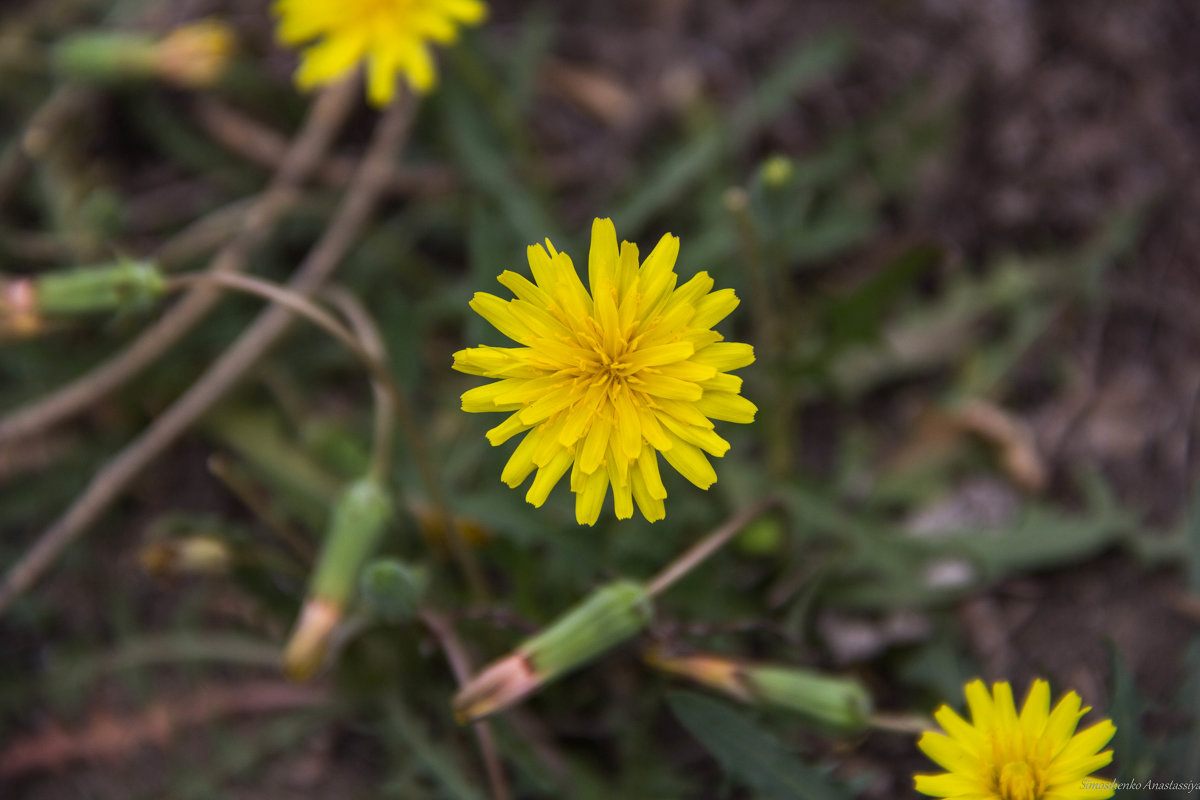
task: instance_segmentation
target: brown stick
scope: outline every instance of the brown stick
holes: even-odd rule
[[[432,634],[445,654],[457,682],[461,687],[472,677],[472,666],[464,648],[455,634],[451,623],[439,613],[431,610],[423,610],[420,617]],[[494,800],[509,800],[511,795],[499,756],[490,724],[485,721],[477,721],[472,726],[476,736],[484,762]]]
[[[49,395],[15,410],[0,420],[0,444],[32,436],[84,410],[156,361],[208,314],[222,293],[210,288],[199,288],[186,296],[128,347],[100,366]],[[328,149],[358,96],[357,81],[349,80],[324,92],[318,96],[302,129],[275,176],[255,205],[246,215],[239,234],[216,257],[208,269],[215,272],[238,272],[286,211],[296,202],[300,187]]]
[[[178,401],[157,418],[143,434],[103,466],[85,490],[8,573],[0,587],[0,614],[38,579],[68,545],[80,536],[122,490],[246,374],[288,329],[294,317],[289,310],[274,305],[261,313],[253,324]],[[410,97],[396,100],[379,121],[372,142],[351,187],[331,223],[288,284],[288,288],[301,295],[310,295],[329,279],[361,233],[382,193],[388,172],[411,127],[416,103]]]
[[[678,581],[724,545],[745,526],[777,502],[776,498],[769,498],[759,501],[735,515],[720,527],[714,530],[660,572],[648,585],[647,592],[651,597],[657,596]]]
[[[274,130],[212,98],[200,97],[195,106],[197,120],[209,135],[227,149],[253,163],[270,168],[277,168],[286,151],[287,141]],[[408,166],[392,165],[387,186],[389,193],[399,195],[419,195],[442,194],[453,190],[458,182],[452,170],[441,166]],[[343,188],[350,182],[356,166],[352,159],[331,153],[317,168],[315,175],[322,183],[334,188]]]

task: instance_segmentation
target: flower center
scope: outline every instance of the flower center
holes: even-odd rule
[[[999,779],[999,794],[1002,800],[1040,800],[1040,789],[1038,777],[1034,770],[1026,760],[1006,763],[1000,772]]]
[[[639,368],[628,360],[636,351],[636,340],[632,342],[628,338],[632,331],[627,330],[615,336],[610,332],[606,332],[601,324],[593,316],[586,319],[586,337],[594,356],[582,371],[593,380],[600,380],[609,384],[610,390],[634,377]]]

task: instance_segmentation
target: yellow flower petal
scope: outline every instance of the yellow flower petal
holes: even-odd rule
[[[271,7],[278,20],[277,39],[287,46],[297,46],[314,39],[320,41],[303,52],[296,82],[304,89],[338,80],[361,61],[366,63],[369,100],[376,105],[386,105],[395,95],[398,76],[403,76],[411,87],[419,93],[429,91],[436,83],[436,69],[427,42],[447,44],[457,39],[460,26],[477,24],[486,16],[487,6],[478,0],[280,0]]]
[[[474,347],[455,353],[454,369],[497,380],[463,394],[463,408],[469,412],[510,411],[511,416],[487,434],[493,445],[528,430],[501,473],[502,482],[515,488],[537,470],[525,499],[539,506],[568,469],[579,524],[592,525],[598,518],[611,484],[617,518],[631,517],[635,506],[649,522],[664,517],[666,492],[659,470],[657,453],[692,483],[707,490],[717,476],[705,453],[721,458],[730,444],[714,430],[713,420],[752,422],[757,408],[739,395],[742,379],[723,373],[753,362],[751,346],[722,342],[721,334],[696,324],[698,313],[715,322],[738,304],[730,290],[712,293],[713,279],[702,271],[681,285],[674,269],[680,246],[678,238],[665,235],[639,267],[637,246],[619,242],[611,220],[598,219],[593,224],[586,288],[568,255],[547,242],[526,249],[533,280],[512,271],[503,271],[498,280],[516,296],[512,301],[481,291],[470,301],[471,308],[521,347],[506,348]]]
[[[1075,727],[1082,711],[1079,696],[1070,691],[1051,712],[1049,684],[1041,680],[1034,681],[1018,716],[1009,682],[995,682],[990,693],[982,681],[975,680],[964,688],[972,719],[969,723],[945,705],[934,713],[945,733],[928,732],[917,742],[920,749],[934,762],[948,771],[942,775],[914,775],[917,790],[928,795],[959,800],[977,797],[992,800],[1069,800],[1112,796],[1112,788],[1092,774],[1112,762],[1112,751],[1096,752],[1111,740],[1116,728],[1107,720],[1075,734]]]

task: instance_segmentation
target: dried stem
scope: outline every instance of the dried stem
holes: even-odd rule
[[[665,568],[652,580],[647,589],[648,595],[652,597],[660,594],[687,574],[730,540],[747,524],[778,502],[776,498],[767,498],[756,503],[735,515],[721,526],[713,531]]]
[[[51,394],[16,410],[0,420],[0,443],[30,437],[84,410],[156,361],[208,314],[221,294],[213,289],[199,289],[190,293],[129,346],[103,364]],[[209,271],[234,273],[243,270],[249,257],[297,200],[300,187],[326,153],[357,97],[357,81],[350,80],[327,90],[318,96],[302,129],[276,174],[253,208],[245,216],[240,232],[215,258],[209,267]]]
[[[122,490],[153,460],[226,394],[287,331],[294,317],[288,309],[274,305],[260,314],[255,322],[176,403],[159,416],[142,435],[102,467],[85,490],[18,563],[10,569],[0,587],[0,613],[7,609],[14,599],[33,584],[68,545],[83,533]],[[371,143],[353,183],[330,224],[288,284],[288,288],[301,294],[311,294],[330,278],[361,233],[382,194],[386,176],[410,130],[415,104],[409,97],[397,100],[381,118]]]
[[[420,613],[420,618],[433,635],[446,656],[457,683],[461,686],[471,679],[473,670],[465,649],[455,634],[452,625],[443,615],[431,610],[425,610]],[[487,721],[476,721],[472,726],[478,742],[494,800],[509,800],[511,795],[499,756],[492,729]]]
[[[227,149],[253,163],[270,168],[276,168],[286,152],[287,141],[274,130],[212,98],[200,97],[195,106],[196,119],[209,135]],[[419,195],[442,194],[454,189],[457,181],[453,171],[442,166],[408,167],[393,165],[388,181],[388,192],[398,195]],[[333,188],[343,188],[350,180],[355,167],[352,159],[331,153],[321,163],[313,175],[323,183]]]
[[[397,385],[390,378],[386,345],[375,322],[357,298],[339,286],[331,286],[322,294],[339,310],[349,323],[358,342],[367,356],[375,362],[390,379],[385,383],[373,381],[373,390],[375,397],[374,429],[371,472],[378,482],[386,484],[390,472],[394,431],[393,421],[400,413],[400,409],[404,408],[404,420],[410,423],[412,419],[402,393]]]
[[[362,364],[370,374],[375,395],[375,430],[371,471],[378,481],[385,484],[391,467],[392,416],[400,419],[427,490],[435,499],[435,510],[444,521],[454,556],[477,600],[485,603],[490,595],[481,569],[455,520],[439,483],[436,470],[405,394],[390,373],[383,339],[369,314],[352,295],[336,287],[325,291],[356,328],[353,333],[330,314],[307,297],[273,283],[249,276],[226,273],[200,273],[173,277],[170,286],[176,288],[192,284],[202,284],[239,291],[267,299],[298,314],[324,330],[344,345]]]

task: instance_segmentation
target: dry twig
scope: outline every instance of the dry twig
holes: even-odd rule
[[[450,664],[457,683],[461,686],[470,680],[473,672],[471,664],[464,648],[455,634],[451,623],[442,615],[430,610],[421,611],[421,619],[437,641]],[[490,724],[486,721],[477,721],[472,726],[476,736],[485,765],[494,800],[507,800],[511,797]]]
[[[213,98],[200,97],[195,105],[196,119],[209,135],[227,149],[253,163],[275,169],[281,162],[287,150],[287,140],[273,130]],[[442,194],[455,189],[458,181],[452,169],[440,166],[402,166],[398,164],[392,167],[388,180],[388,192],[398,195],[421,195]],[[343,188],[350,182],[356,166],[352,158],[331,154],[319,164],[314,176],[331,188]]]
[[[85,531],[127,485],[148,465],[233,387],[287,331],[294,317],[290,310],[274,305],[261,313],[255,322],[176,403],[159,416],[141,436],[103,466],[85,490],[6,575],[0,587],[0,613],[37,580],[67,546]],[[415,104],[410,98],[396,101],[383,115],[353,183],[330,224],[286,287],[299,295],[310,295],[329,279],[361,233],[382,194],[387,174],[410,130]]]
[[[155,362],[208,314],[221,295],[217,290],[202,288],[191,292],[129,346],[105,363],[46,397],[40,398],[0,419],[0,443],[28,438],[84,410]],[[357,96],[357,83],[350,80],[323,92],[316,101],[302,129],[271,183],[245,217],[240,233],[216,256],[209,269],[216,272],[237,272],[243,269],[248,258],[267,236],[281,217],[297,201],[300,187],[328,149]]]

